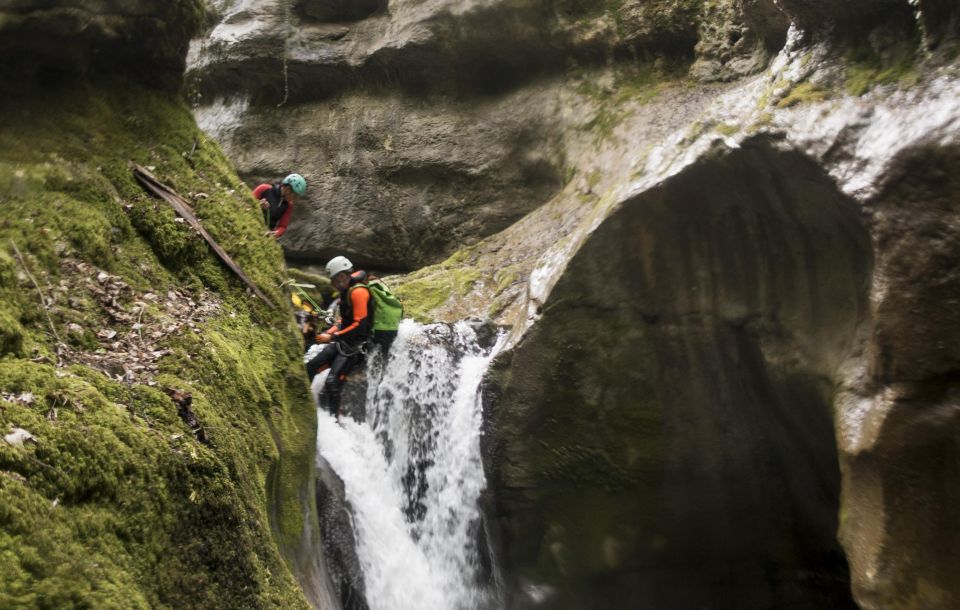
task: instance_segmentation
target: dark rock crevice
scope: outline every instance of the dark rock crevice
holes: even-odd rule
[[[924,31],[925,42],[929,49],[936,48],[946,41],[951,40],[955,41],[960,35],[960,7],[951,0],[919,0],[917,4],[919,11],[919,19]]]
[[[197,33],[203,19],[201,4],[198,0],[171,3],[138,0],[134,2],[103,2],[91,7],[89,3],[73,2],[49,3],[31,2],[0,9],[0,54],[6,59],[0,67],[0,77],[9,82],[15,82],[20,94],[31,88],[67,81],[78,81],[107,74],[119,74],[156,88],[173,90],[180,86],[185,66],[185,58],[190,38]]]
[[[321,22],[348,22],[362,20],[387,9],[388,0],[295,0],[293,7],[294,12],[306,19]]]
[[[915,22],[914,8],[910,0],[854,0],[846,2],[835,2],[831,0],[779,0],[778,4],[796,25],[807,34],[817,39],[849,36],[853,34],[863,33],[885,24],[909,24]]]
[[[516,574],[528,575],[554,593],[545,607],[572,608],[601,600],[603,607],[852,608],[846,559],[837,539],[840,477],[831,406],[838,368],[867,312],[868,278],[872,267],[870,243],[855,207],[809,159],[756,140],[735,151],[718,151],[654,189],[624,203],[581,247],[555,288],[540,321],[494,371],[486,407],[490,429],[484,437],[485,460],[493,491],[486,506],[504,573],[514,575],[510,607],[527,607]]]

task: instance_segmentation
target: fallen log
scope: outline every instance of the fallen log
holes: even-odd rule
[[[201,235],[224,264],[240,278],[253,292],[256,296],[273,308],[277,307],[249,278],[240,267],[222,248],[205,229],[195,214],[190,204],[171,188],[161,182],[145,168],[135,164],[131,164],[135,179],[148,191],[171,205],[179,216]]]

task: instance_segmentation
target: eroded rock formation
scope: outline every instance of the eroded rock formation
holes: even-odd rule
[[[738,150],[713,152],[663,183],[624,202],[579,248],[543,308],[543,316],[513,351],[499,362],[490,412],[494,438],[488,445],[497,516],[504,531],[502,559],[507,565],[531,566],[553,584],[559,607],[585,607],[600,600],[605,607],[726,607],[730,599],[739,607],[852,607],[845,561],[836,536],[841,481],[830,411],[836,368],[843,359],[866,311],[871,259],[868,236],[855,207],[810,160],[762,141],[747,142]]]

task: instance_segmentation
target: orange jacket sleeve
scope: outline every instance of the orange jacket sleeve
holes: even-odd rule
[[[350,325],[340,330],[333,333],[335,337],[342,338],[346,337],[366,323],[369,314],[368,307],[370,297],[370,293],[368,289],[362,289],[355,289],[350,292],[351,303],[353,307],[353,320]]]

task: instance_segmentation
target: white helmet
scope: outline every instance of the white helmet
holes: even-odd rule
[[[341,272],[350,271],[353,267],[352,263],[344,256],[337,256],[328,262],[325,269],[328,276],[331,278]]]

